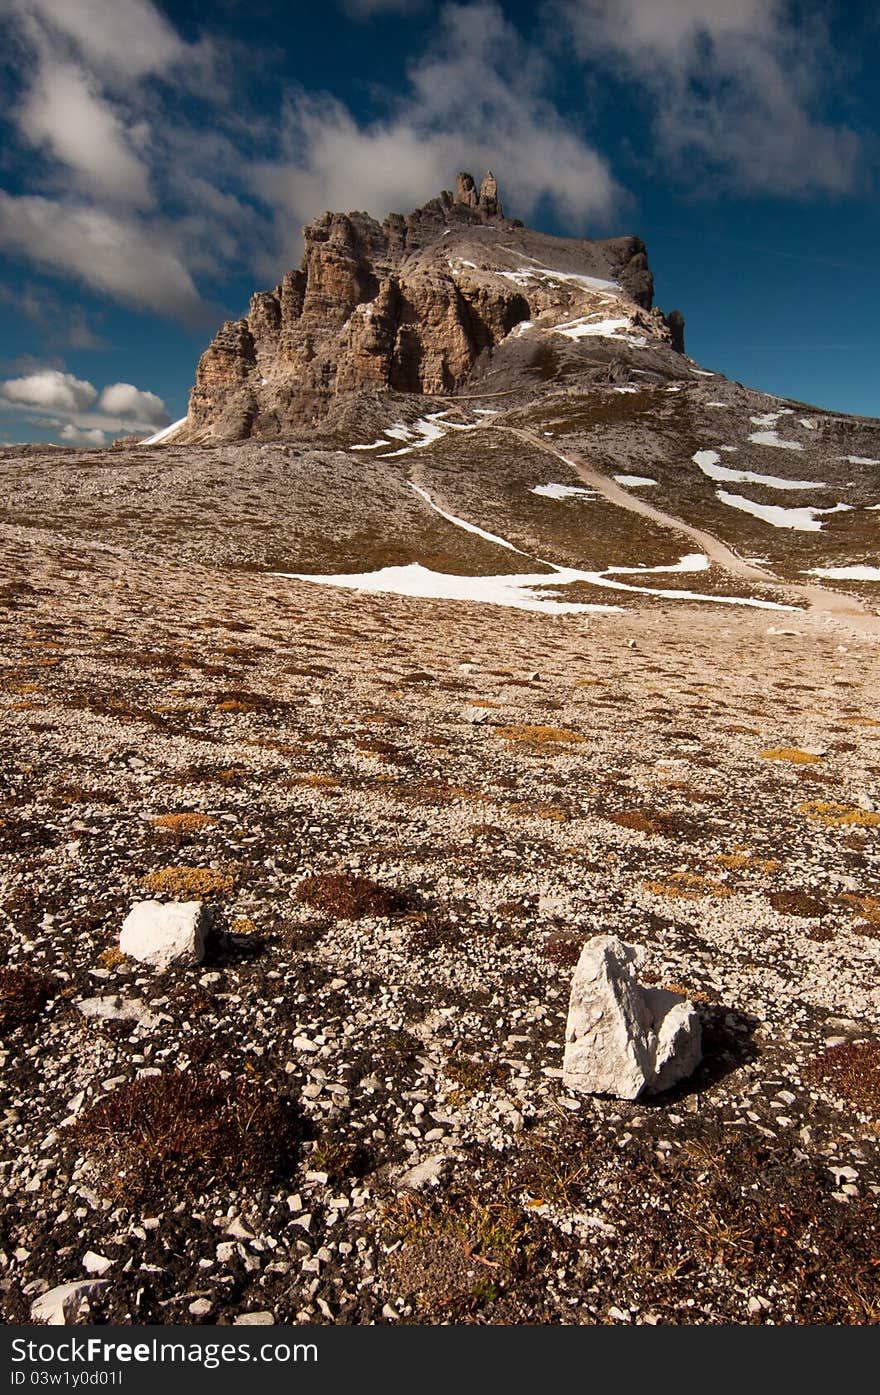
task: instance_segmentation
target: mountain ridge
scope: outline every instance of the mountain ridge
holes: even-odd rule
[[[560,238],[537,232],[504,215],[496,181],[490,170],[477,188],[471,174],[460,172],[454,193],[447,190],[406,216],[392,212],[381,223],[365,212],[323,213],[304,228],[305,249],[300,267],[287,272],[273,290],[254,292],[246,316],[225,322],[200,358],[186,420],[173,427],[177,441],[274,439],[332,418],[342,399],[361,392],[384,391],[451,397],[502,368],[519,386],[540,385],[548,378],[542,341],[549,331],[567,335],[581,375],[593,381],[626,380],[629,349],[651,345],[663,376],[675,376],[675,356],[683,352],[683,319],[677,311],[667,317],[653,307],[654,286],[644,243],[636,236],[599,239]]]

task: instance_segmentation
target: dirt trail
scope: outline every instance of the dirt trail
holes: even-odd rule
[[[811,615],[843,622],[865,635],[880,636],[880,618],[857,598],[816,585],[806,585],[782,580],[771,571],[747,562],[712,534],[658,508],[618,484],[610,477],[598,471],[573,452],[564,453],[534,432],[493,422],[489,426],[517,436],[573,468],[582,480],[611,503],[682,534],[695,542],[712,561],[733,576],[743,580],[781,588],[804,601]]]

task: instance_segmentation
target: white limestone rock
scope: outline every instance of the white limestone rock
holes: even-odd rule
[[[147,1030],[154,1028],[159,1022],[158,1016],[152,1012],[141,999],[127,998],[116,994],[82,999],[76,1005],[83,1016],[97,1020],[128,1021]]]
[[[80,1305],[84,1299],[90,1298],[109,1282],[99,1277],[60,1285],[39,1296],[31,1305],[30,1316],[32,1322],[50,1325],[65,1325],[76,1321]]]
[[[202,901],[163,903],[154,900],[135,903],[123,924],[120,936],[119,948],[123,953],[160,971],[174,967],[192,967],[201,962],[205,953],[205,942],[210,923],[210,913]]]
[[[445,1154],[436,1154],[429,1157],[405,1170],[398,1176],[396,1183],[397,1188],[418,1191],[438,1185],[448,1174],[455,1164],[455,1158]]]
[[[641,987],[636,974],[640,952],[613,936],[597,936],[586,942],[573,976],[567,1022],[563,1066],[563,1087],[585,1094],[606,1094],[631,1101],[643,1093],[659,1093],[692,1073],[701,1058],[699,1018],[694,1005],[681,996],[664,990]]]

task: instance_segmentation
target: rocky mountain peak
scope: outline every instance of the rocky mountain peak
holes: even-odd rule
[[[536,392],[558,371],[614,380],[628,377],[625,361],[635,348],[661,354],[683,349],[682,320],[667,321],[653,306],[653,282],[644,245],[637,237],[590,240],[548,236],[504,215],[495,175],[487,170],[478,188],[471,173],[459,172],[455,186],[409,214],[391,213],[381,223],[366,212],[325,212],[304,228],[304,254],[299,268],[288,271],[274,289],[255,293],[245,317],[224,323],[200,360],[186,420],[174,440],[271,438],[327,422],[353,395],[386,391],[441,396],[476,388],[485,376]]]

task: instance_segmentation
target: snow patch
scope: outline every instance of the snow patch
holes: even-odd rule
[[[880,568],[863,564],[854,564],[856,565],[811,569],[804,574],[830,579],[845,580],[860,580],[880,582]]]
[[[654,486],[658,483],[655,479],[636,475],[621,474],[612,476],[616,483],[625,487],[632,488]]]
[[[141,445],[155,445],[170,440],[186,423],[188,418],[185,416],[140,442]]]
[[[641,566],[630,568],[612,566],[606,569],[608,573],[637,575],[638,574],[673,573],[679,572],[690,573],[709,570],[710,564],[709,559],[704,553],[683,555],[676,564],[649,567]]]
[[[529,492],[539,496],[559,500],[580,496],[592,499],[596,498],[596,492],[590,489],[554,483],[530,487]]]
[[[522,266],[512,271],[501,271],[497,273],[517,285],[526,286],[530,280],[540,280],[561,284],[573,284],[587,290],[619,293],[622,289],[619,283],[585,275],[563,272],[541,266],[537,263],[532,266]]]
[[[832,508],[822,509],[812,507],[788,508],[780,506],[759,504],[742,496],[731,494],[723,490],[717,490],[717,497],[721,502],[745,512],[766,522],[777,528],[815,532],[822,531],[823,525],[818,516],[837,513],[843,511],[850,511],[850,505],[838,504]]]
[[[555,332],[573,340],[577,340],[588,337],[598,337],[620,339],[636,347],[647,347],[647,336],[630,333],[634,327],[632,321],[627,317],[612,318],[596,321],[585,317],[581,317],[554,327]]]
[[[829,487],[821,482],[793,480],[742,470],[735,470],[719,465],[720,457],[717,452],[710,450],[702,450],[695,453],[692,459],[706,476],[716,481],[759,484],[771,488],[783,490],[795,490],[823,488]]]
[[[784,440],[780,438],[775,430],[765,430],[750,434],[748,438],[750,442],[761,445],[786,449],[800,451],[804,449],[802,443]]]
[[[485,603],[557,615],[596,612],[616,612],[622,607],[611,605],[565,602],[540,594],[535,588],[568,583],[546,573],[490,576],[464,576],[435,572],[416,562],[403,566],[392,566],[370,573],[330,575],[276,574],[303,581],[370,592],[388,593],[421,598]]]

